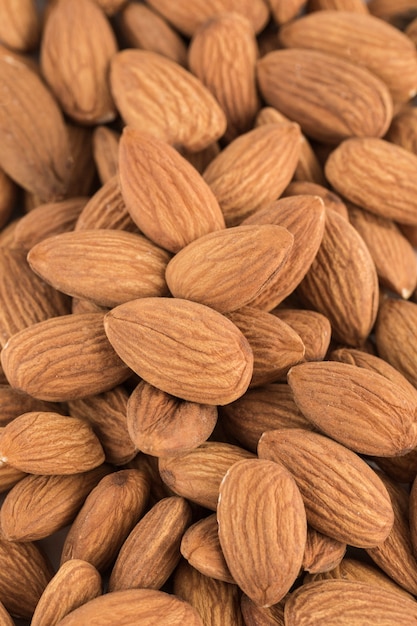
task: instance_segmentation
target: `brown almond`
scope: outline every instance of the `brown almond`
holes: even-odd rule
[[[100,575],[91,564],[81,560],[74,560],[62,565],[46,587],[37,605],[31,621],[31,626],[55,626],[66,615],[102,593],[102,584]]]
[[[123,132],[120,142],[119,159],[121,192],[127,208],[133,220],[144,234],[159,246],[174,253],[193,241],[213,231],[225,229],[224,218],[215,196],[201,176],[176,150],[164,142],[128,126]]]
[[[0,493],[4,493],[12,488],[26,476],[27,474],[19,470],[7,465],[2,465],[0,468]]]
[[[105,329],[110,342],[126,364],[147,382],[161,390],[182,399],[204,404],[225,404],[234,400],[245,392],[250,382],[253,369],[253,354],[248,342],[232,322],[216,311],[201,304],[177,298],[143,298],[123,304],[109,312],[105,318]]]
[[[323,315],[315,311],[301,309],[279,308],[271,312],[276,316],[292,328],[300,337],[304,344],[305,348],[304,361],[320,361],[324,359],[327,353],[329,347],[331,336],[331,326],[329,320]]]
[[[369,13],[367,6],[368,5],[362,1],[364,0],[308,0],[307,7],[308,11],[325,10],[350,11],[365,14]]]
[[[90,427],[85,421],[50,412],[29,412],[21,415],[4,427],[0,437],[0,454],[1,462],[9,464],[22,471],[35,474],[57,474],[61,475],[85,472],[101,465],[104,461],[104,452],[97,438]]]
[[[7,384],[0,384],[0,425],[4,426],[15,418],[24,413],[34,411],[51,411],[59,413],[62,411],[58,404],[45,402],[36,399],[26,394],[19,392]]]
[[[15,485],[5,497],[0,512],[0,520],[2,536],[8,540],[19,541],[35,541],[48,537],[72,522],[87,496],[104,475],[108,474],[112,470],[109,466],[101,465],[94,469],[69,475],[30,475],[23,478]]]
[[[92,139],[92,143],[94,160],[101,183],[104,185],[107,181],[118,173],[118,147],[120,134],[104,125],[99,125],[94,128]]]
[[[96,182],[96,170],[93,156],[92,135],[92,129],[88,127],[84,127],[72,122],[67,122],[66,125],[68,136],[72,163],[72,167],[68,184],[67,197],[89,196],[93,192]]]
[[[279,197],[291,180],[298,162],[301,148],[301,135],[299,125],[285,123],[283,124],[266,124],[239,136],[225,148],[220,153],[209,165],[204,173],[204,178],[214,193],[221,207],[227,226],[234,226],[259,209],[267,206]]]
[[[117,173],[103,184],[89,200],[84,207],[76,222],[74,230],[109,229],[115,230],[115,229],[138,233],[139,231],[136,225],[133,221],[127,209],[121,192],[119,178]]]
[[[129,369],[119,358],[108,341],[103,325],[103,313],[87,313],[78,315],[64,315],[34,324],[14,335],[10,338],[1,353],[2,366],[11,386],[39,399],[55,402],[60,402],[104,392],[125,381],[131,373]]]
[[[217,421],[217,410],[215,406],[195,403],[181,400],[142,381],[141,381],[130,395],[125,416],[130,437],[137,450],[156,457],[180,454],[197,447],[206,441],[213,431]]]
[[[284,617],[284,607],[287,596],[280,602],[270,607],[264,608],[257,605],[246,595],[242,593],[241,600],[241,609],[245,624],[251,624],[251,626],[285,626]]]
[[[409,151],[415,154],[417,153],[417,110],[412,106],[403,106],[394,117],[385,138],[390,142],[400,146]]]
[[[4,606],[0,601],[0,618],[3,625],[4,626],[14,626],[14,622],[11,617],[9,613]]]
[[[38,44],[41,27],[40,21],[36,6],[29,0],[5,0],[2,5],[2,17],[0,31],[0,41],[6,46],[11,48],[16,51],[25,52],[33,50]]]
[[[306,538],[306,518],[302,497],[291,474],[281,464],[266,460],[253,459],[239,461],[230,468],[221,483],[217,510],[220,544],[227,564],[233,577],[243,592],[257,604],[265,608],[277,603],[285,596],[298,576],[302,561]]]
[[[112,93],[117,107],[125,123],[170,144],[183,146],[193,151],[199,151],[221,137],[226,129],[226,120],[225,115],[214,97],[199,79],[173,61],[155,52],[133,49],[122,51],[113,56],[111,64],[110,81]],[[182,107],[178,108],[176,103],[181,98]]]
[[[347,220],[348,220],[348,211],[346,205],[339,196],[325,186],[323,186],[323,183],[319,184],[313,182],[297,180],[290,183],[284,192],[282,197],[305,195],[312,195],[320,197],[323,200],[326,210],[331,210],[335,211]]]
[[[307,537],[302,566],[304,570],[312,574],[324,572],[331,570],[337,566],[343,558],[346,552],[346,544],[338,541],[319,532],[308,525],[307,530]]]
[[[17,187],[13,180],[0,168],[0,226],[4,227],[9,220],[13,212],[17,196]]]
[[[150,487],[147,474],[141,470],[127,469],[112,473],[101,479],[88,495],[76,518],[73,522],[64,542],[61,555],[61,565],[65,562],[72,559],[81,559],[90,563],[99,571],[103,572],[112,565],[122,545],[132,529],[143,514],[148,500]]]
[[[162,479],[166,485],[176,493],[211,510],[216,510],[220,484],[228,469],[235,463],[243,459],[251,459],[255,456],[248,451],[231,444],[214,442],[206,442],[196,449],[177,457],[165,457],[159,458],[159,471]]]
[[[416,15],[417,12],[417,8],[415,0],[397,0],[396,2],[392,2],[392,0],[369,0],[369,10],[373,15],[398,27],[401,27]]]
[[[270,224],[238,226],[208,234],[189,244],[172,258],[166,269],[166,280],[171,293],[176,298],[184,298],[210,307],[222,313],[230,313],[248,304],[270,284],[285,267],[294,241],[293,235],[285,228]],[[252,261],[248,264],[249,257]]]
[[[275,21],[279,26],[294,19],[305,5],[307,0],[268,0],[272,15]]]
[[[258,443],[258,453],[261,458],[275,460],[284,465],[293,475],[302,494],[308,521],[313,528],[343,543],[359,547],[370,547],[377,546],[385,540],[393,526],[394,515],[390,499],[386,488],[374,471],[355,453],[336,442],[320,434],[299,429],[288,429],[265,432]],[[314,466],[314,474],[310,471]]]

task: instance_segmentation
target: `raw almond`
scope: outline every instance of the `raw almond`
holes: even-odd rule
[[[374,471],[356,454],[342,445],[320,434],[299,429],[288,429],[265,432],[258,443],[258,453],[261,458],[275,460],[284,465],[294,476],[303,497],[308,522],[319,531],[343,543],[359,547],[370,547],[377,546],[385,540],[393,526],[394,515],[390,499],[386,488]],[[310,470],[314,466],[314,473]]]
[[[323,10],[333,10],[350,11],[365,14],[369,13],[367,6],[368,5],[362,1],[364,0],[308,0],[308,11]]]
[[[324,359],[327,353],[329,347],[331,336],[331,326],[329,320],[323,315],[315,311],[301,309],[279,308],[272,311],[274,315],[283,321],[292,328],[301,337],[305,347],[304,361],[320,361]]]
[[[1,227],[5,226],[12,214],[17,196],[17,187],[13,180],[2,170],[0,168],[0,223]]]
[[[11,617],[9,613],[1,602],[0,603],[0,618],[2,622],[3,626],[14,626],[14,622]]]
[[[177,298],[141,298],[116,307],[105,318],[105,329],[110,342],[125,363],[147,382],[167,393],[189,401],[205,404],[225,404],[234,400],[245,392],[250,382],[253,369],[253,353],[247,341],[237,327],[223,315],[201,304]]]
[[[120,134],[104,125],[99,125],[94,128],[92,139],[94,160],[101,183],[104,185],[107,181],[118,173],[118,147]]]
[[[208,234],[189,244],[173,257],[168,264],[166,271],[166,280],[171,293],[176,298],[182,298],[208,306],[222,313],[230,313],[248,304],[272,282],[285,267],[294,241],[293,235],[285,228],[271,224],[237,226]]]
[[[393,115],[393,108],[391,96],[385,84],[368,70],[330,54],[312,50],[307,55],[304,49],[293,49],[272,51],[258,62],[258,78],[261,94],[269,105],[273,106],[299,124],[306,135],[325,143],[337,143],[351,136],[381,137],[387,131]]]
[[[196,77],[173,61],[154,52],[134,49],[120,51],[114,56],[111,63],[110,83],[114,100],[125,123],[171,144],[183,146],[193,151],[199,151],[222,136],[226,128],[226,120],[225,115],[212,94]],[[179,98],[182,104],[180,108],[176,104]]]
[[[346,552],[346,544],[326,536],[308,525],[307,530],[307,537],[302,567],[306,571],[312,574],[324,572],[331,570],[337,566],[343,558]]]
[[[0,41],[5,45],[17,51],[26,52],[34,49],[38,44],[40,32],[40,22],[38,13],[36,8],[31,0],[5,0],[2,4],[2,17],[0,31]]]
[[[335,211],[340,215],[348,220],[348,211],[346,206],[340,197],[325,186],[322,185],[325,183],[318,184],[313,182],[301,180],[295,180],[290,183],[283,193],[283,197],[305,195],[312,195],[320,197],[323,200],[326,210],[331,210]]]
[[[306,518],[302,497],[291,474],[281,464],[266,460],[252,459],[239,461],[229,469],[221,483],[217,511],[220,543],[226,562],[233,577],[243,592],[257,604],[263,607],[270,606],[280,601],[290,589],[298,575],[302,562],[306,538]]]
[[[129,368],[122,362],[113,349],[108,340],[103,327],[103,313],[86,313],[78,315],[64,315],[34,324],[12,336],[4,347],[1,353],[2,366],[11,385],[15,388],[42,400],[60,402],[104,392],[125,381],[130,374]]]
[[[272,16],[277,24],[280,25],[284,24],[295,18],[300,11],[306,4],[306,0],[268,0],[268,3],[271,9]]]
[[[147,237],[161,247],[174,253],[193,241],[213,231],[224,229],[225,225],[223,215],[213,192],[198,173],[179,153],[166,143],[134,128],[126,127],[120,140],[119,159],[121,192],[132,219]]]
[[[90,563],[76,559],[62,565],[46,587],[37,605],[31,621],[31,626],[55,626],[66,615],[102,593],[102,583],[100,575]]]
[[[241,602],[241,609],[245,624],[250,624],[253,626],[285,626],[284,617],[284,608],[287,595],[281,602],[267,608],[263,608],[256,605],[249,597],[242,593]]]
[[[59,404],[45,402],[34,398],[26,394],[19,392],[7,384],[0,384],[0,425],[4,426],[15,418],[24,413],[34,411],[51,411],[59,413],[61,412],[61,408]]]

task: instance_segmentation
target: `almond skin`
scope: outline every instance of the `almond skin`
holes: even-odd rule
[[[21,415],[6,426],[0,435],[0,458],[2,463],[6,463],[26,472],[36,474],[56,474],[61,475],[85,472],[101,465],[104,461],[104,452],[97,438],[88,424],[82,420],[50,412],[30,412]]]
[[[402,147],[376,137],[356,137],[342,142],[330,155],[325,166],[325,172],[327,178],[336,191],[355,204],[379,216],[403,223],[413,225],[417,224],[417,212],[414,201],[417,190],[417,156]]]
[[[221,483],[217,511],[220,544],[227,564],[233,577],[241,589],[257,604],[263,607],[270,606],[280,601],[289,590],[299,573],[303,557],[306,538],[306,519],[302,497],[291,474],[280,464],[274,465],[272,461],[254,459],[239,461],[230,468]]]
[[[31,622],[31,626],[55,626],[66,615],[102,593],[102,584],[100,575],[92,565],[84,561],[76,559],[62,565],[45,589],[36,608]]]
[[[108,82],[108,73],[110,61],[118,49],[115,37],[108,21],[96,2],[89,0],[79,0],[75,8],[71,0],[57,0],[49,9],[42,38],[41,55],[41,67],[44,76],[58,100],[64,112],[81,124],[92,124],[110,122],[115,118],[116,113]],[[67,53],[75,36],[78,45],[72,48],[72,54]]]
[[[374,547],[385,540],[393,526],[394,514],[388,493],[383,483],[371,468],[357,455],[340,444],[320,434],[298,429],[288,429],[265,432],[258,443],[258,453],[261,458],[275,460],[285,465],[294,477],[303,497],[308,522],[319,531],[343,543],[359,547]],[[314,475],[310,470],[315,467]]]
[[[105,318],[105,329],[109,340],[123,360],[142,378],[159,389],[185,400],[205,404],[225,404],[241,396],[249,385],[253,369],[253,354],[247,341],[235,325],[219,313],[201,304],[177,298],[142,298],[116,307]]]
[[[415,418],[416,403],[414,398],[404,393],[402,388],[375,372],[343,363],[339,363],[331,362],[304,363],[292,368],[288,374],[288,381],[294,395],[295,402],[303,414],[312,422],[314,426],[332,438],[359,453],[376,456],[398,456],[410,451],[417,445],[417,422]]]
[[[120,141],[119,158],[121,192],[127,208],[133,220],[144,234],[152,241],[163,248],[175,253],[191,242],[211,232],[225,228],[224,217],[214,194],[208,185],[193,167],[173,148],[166,143],[131,127],[125,127]]]
[[[329,571],[338,565],[345,555],[346,549],[346,544],[335,540],[323,534],[308,526],[307,531],[307,538],[302,567],[306,571],[312,574]]]
[[[164,296],[168,295],[168,289],[165,280],[165,270],[171,256],[141,235],[117,230],[99,229],[62,233],[48,238],[37,244],[29,251],[27,259],[33,271],[59,291],[78,298],[83,298],[105,307],[113,307],[136,298]]]
[[[258,80],[261,92],[266,102],[300,125],[306,135],[324,143],[337,143],[348,137],[357,136],[378,137],[383,136],[388,129],[393,113],[392,99],[386,85],[369,71],[331,54],[310,50],[307,55],[304,49],[290,49],[271,52],[258,62]],[[326,77],[323,81],[324,72]]]
[[[128,378],[130,370],[119,358],[109,343],[103,327],[103,313],[86,313],[78,315],[65,315],[34,324],[12,336],[1,352],[2,365],[9,381],[13,387],[39,399],[56,402],[66,401],[107,391]]]
[[[120,137],[119,133],[111,129],[104,125],[95,126],[92,137],[93,156],[100,182],[104,185],[107,181],[118,173],[118,146]]]
[[[37,46],[40,33],[40,22],[38,12],[31,0],[18,0],[18,3],[13,0],[7,0],[3,3],[2,10],[2,19],[0,29],[0,40],[6,46],[16,51],[25,52],[32,50]]]
[[[324,360],[329,347],[331,336],[331,326],[329,320],[323,315],[315,311],[301,309],[279,308],[272,311],[274,315],[283,321],[292,328],[300,337],[304,344],[305,348],[304,361],[319,361]]]
[[[15,418],[24,413],[32,411],[51,411],[59,413],[62,412],[61,408],[58,404],[45,402],[36,399],[26,394],[19,392],[7,384],[0,384],[0,405],[1,411],[0,422],[0,426],[4,426]]]
[[[290,232],[284,228],[274,225],[243,225],[208,234],[185,247],[169,262],[166,271],[166,280],[171,293],[176,298],[182,298],[203,304],[223,313],[229,313],[246,305],[265,289],[285,267],[294,239]],[[252,263],[246,262],[249,257]]]
[[[182,146],[193,151],[199,151],[222,136],[226,128],[226,118],[218,103],[207,88],[196,77],[173,61],[154,52],[132,49],[121,51],[114,56],[111,63],[110,81],[112,93],[117,107],[125,123],[171,144]],[[175,105],[179,97],[182,103],[181,110]]]

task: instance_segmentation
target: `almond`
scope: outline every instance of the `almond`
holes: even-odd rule
[[[25,477],[26,473],[20,471],[12,467],[7,465],[0,466],[0,493],[2,493],[9,490]]]
[[[413,225],[417,224],[417,213],[414,202],[416,192],[417,156],[399,146],[375,137],[350,138],[340,144],[330,155],[326,163],[325,170],[326,176],[336,191],[355,204],[379,216],[403,223]]]
[[[284,617],[284,608],[286,597],[278,603],[268,608],[263,608],[258,606],[244,594],[242,594],[241,601],[241,609],[245,624],[250,624],[254,626],[285,626]]]
[[[14,208],[17,195],[17,187],[13,180],[2,170],[0,168],[0,226],[3,227],[9,220],[12,214]]]
[[[331,335],[331,326],[329,320],[323,315],[315,311],[285,308],[273,310],[272,313],[292,328],[300,337],[304,344],[305,348],[304,361],[320,361],[324,359],[327,353],[329,347]]]
[[[0,116],[0,128],[3,138],[0,151],[0,166],[11,178],[25,189],[38,195],[44,202],[61,199],[66,193],[71,166],[71,158],[67,133],[62,114],[49,90],[45,86],[35,71],[24,63],[20,62],[13,56],[0,53],[0,92],[2,96],[3,105]]]
[[[182,399],[204,404],[225,404],[234,400],[245,392],[250,382],[253,369],[253,354],[248,342],[232,322],[219,313],[201,304],[177,298],[141,298],[116,307],[105,318],[105,327],[108,338],[125,363],[147,382],[161,390]]]
[[[125,123],[171,144],[183,146],[194,151],[199,151],[222,136],[226,128],[226,119],[222,110],[208,89],[196,77],[173,61],[155,52],[133,49],[121,51],[114,56],[111,63],[110,84],[115,103]],[[176,106],[181,100],[181,107]]]
[[[185,499],[176,496],[159,500],[135,526],[122,546],[110,576],[109,585],[109,591],[115,591],[133,588],[139,588],[160,589],[172,573],[180,559],[180,542],[185,530],[191,522],[191,509]]]
[[[104,571],[112,565],[124,541],[144,512],[148,500],[150,487],[148,477],[145,472],[132,469],[126,469],[107,475],[91,490],[73,523],[65,539],[61,556],[61,565],[72,559],[81,559],[90,563],[100,572]]]
[[[7,610],[6,610],[4,606],[0,601],[0,617],[4,626],[14,626],[14,622],[11,617]]]
[[[396,25],[397,27],[403,25],[404,21],[406,22],[413,18],[417,10],[415,0],[398,0],[395,3],[390,0],[369,0],[369,10],[372,14],[381,19]]]
[[[306,0],[268,0],[272,15],[275,21],[278,25],[282,25],[296,17],[297,15],[304,6],[306,4]]]
[[[295,181],[294,181],[289,184],[283,194],[283,197],[305,195],[312,195],[320,197],[323,201],[326,209],[326,211],[331,210],[335,211],[340,215],[348,220],[348,211],[346,205],[339,196],[323,185],[323,183],[319,184],[313,182],[301,180]]]
[[[199,446],[206,441],[213,431],[217,421],[217,407],[210,405],[198,404],[193,402],[183,401],[160,390],[142,380],[130,395],[125,416],[131,440],[135,445],[136,449],[155,456],[170,456],[181,454]]]
[[[37,46],[40,33],[40,22],[36,7],[31,0],[18,0],[17,4],[15,0],[4,0],[2,7],[2,17],[0,31],[0,39],[3,44],[17,51],[23,52],[32,50]]]
[[[213,192],[194,168],[175,150],[167,144],[133,128],[127,127],[123,132],[120,142],[119,156],[121,192],[128,210],[133,220],[144,234],[158,245],[174,253],[193,241],[213,231],[224,229],[225,225],[223,215]]]
[[[203,623],[195,610],[186,602],[182,601],[175,596],[164,592],[147,589],[130,589],[122,591],[108,593],[92,600],[70,613],[57,624],[61,626],[78,626],[83,623],[92,626],[110,626],[114,624],[114,618],[116,614],[120,626],[136,623],[141,626],[151,626],[157,623],[162,626],[203,626]]]
[[[275,460],[284,465],[294,476],[303,497],[308,522],[317,530],[343,543],[359,547],[370,547],[377,546],[385,540],[393,526],[394,515],[390,499],[386,487],[372,469],[356,454],[342,445],[320,434],[299,429],[288,429],[265,432],[258,443],[258,453],[261,458]],[[314,473],[310,470],[314,466]]]
[[[101,577],[95,568],[90,564],[81,560],[74,560],[62,565],[45,589],[37,605],[31,622],[31,626],[55,626],[67,614],[96,597],[101,595],[102,590]]]
[[[237,226],[209,234],[189,244],[173,257],[166,268],[166,280],[171,293],[176,298],[182,298],[206,305],[222,313],[235,311],[249,303],[269,285],[285,267],[294,241],[293,235],[285,228],[270,224]],[[246,262],[249,257],[252,263]]]
[[[36,541],[49,536],[71,523],[81,507],[86,497],[104,475],[111,471],[110,467],[103,464],[94,469],[69,475],[29,475],[18,482],[5,497],[0,512],[1,531],[4,538],[14,541]]]
[[[51,411],[60,413],[61,409],[59,405],[38,400],[26,394],[19,392],[7,384],[0,384],[0,406],[1,410],[0,421],[0,425],[4,426],[11,421],[23,413],[34,411]]]
[[[337,566],[344,557],[346,550],[346,544],[333,539],[317,531],[308,525],[307,530],[307,538],[302,566],[304,570],[312,574],[324,572],[331,570]]]
[[[94,160],[101,183],[104,185],[107,181],[118,173],[118,147],[120,134],[104,125],[99,125],[94,128],[92,139]]]
[[[95,163],[93,157],[92,134],[92,130],[87,127],[78,126],[76,123],[68,122],[66,125],[71,153],[72,167],[68,184],[67,197],[89,196],[95,187],[96,175]]]
[[[306,520],[303,502],[301,495],[291,474],[280,464],[265,460],[252,459],[239,461],[230,468],[221,483],[217,510],[220,544],[227,564],[233,577],[244,593],[260,606],[265,607],[275,604],[283,598],[297,578],[302,562],[306,538]],[[259,546],[265,546],[260,553]]]
[[[308,0],[308,11],[324,10],[350,11],[365,14],[369,13],[367,6],[362,0]]]
[[[298,162],[301,148],[301,136],[299,126],[295,124],[266,124],[241,135],[233,141],[216,156],[204,172],[204,178],[214,193],[221,207],[228,226],[234,226],[259,209],[269,205],[279,197],[291,180]]]
[[[169,295],[165,279],[165,270],[171,256],[141,235],[118,230],[104,229],[92,229],[67,232],[50,237],[35,245],[29,252],[27,259],[33,271],[59,291],[75,297],[91,300],[100,306],[113,307],[136,298],[163,296]]]
[[[130,370],[119,358],[110,344],[103,329],[103,313],[87,313],[78,315],[65,315],[34,324],[12,336],[4,347],[1,353],[2,365],[9,381],[13,387],[39,399],[56,402],[66,401],[107,391],[128,378]]]
[[[260,106],[259,97],[257,91],[255,70],[258,51],[253,27],[248,18],[236,13],[221,13],[204,22],[194,34],[188,50],[188,61],[190,69],[208,88],[220,104],[227,118],[227,129],[225,135],[226,140],[230,141],[242,133],[249,131],[253,126],[254,119]]]
[[[330,54],[309,49],[308,55],[303,49],[274,50],[258,62],[258,81],[262,95],[268,104],[275,107],[299,125],[306,135],[325,143],[337,143],[348,137],[382,137],[388,129],[393,113],[392,100],[386,85],[368,70]]]

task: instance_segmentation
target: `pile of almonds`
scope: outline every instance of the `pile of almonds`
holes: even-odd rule
[[[417,626],[417,109],[411,103],[417,92],[417,0],[50,0],[41,6],[32,0],[0,0],[0,493],[0,624],[43,626]]]

